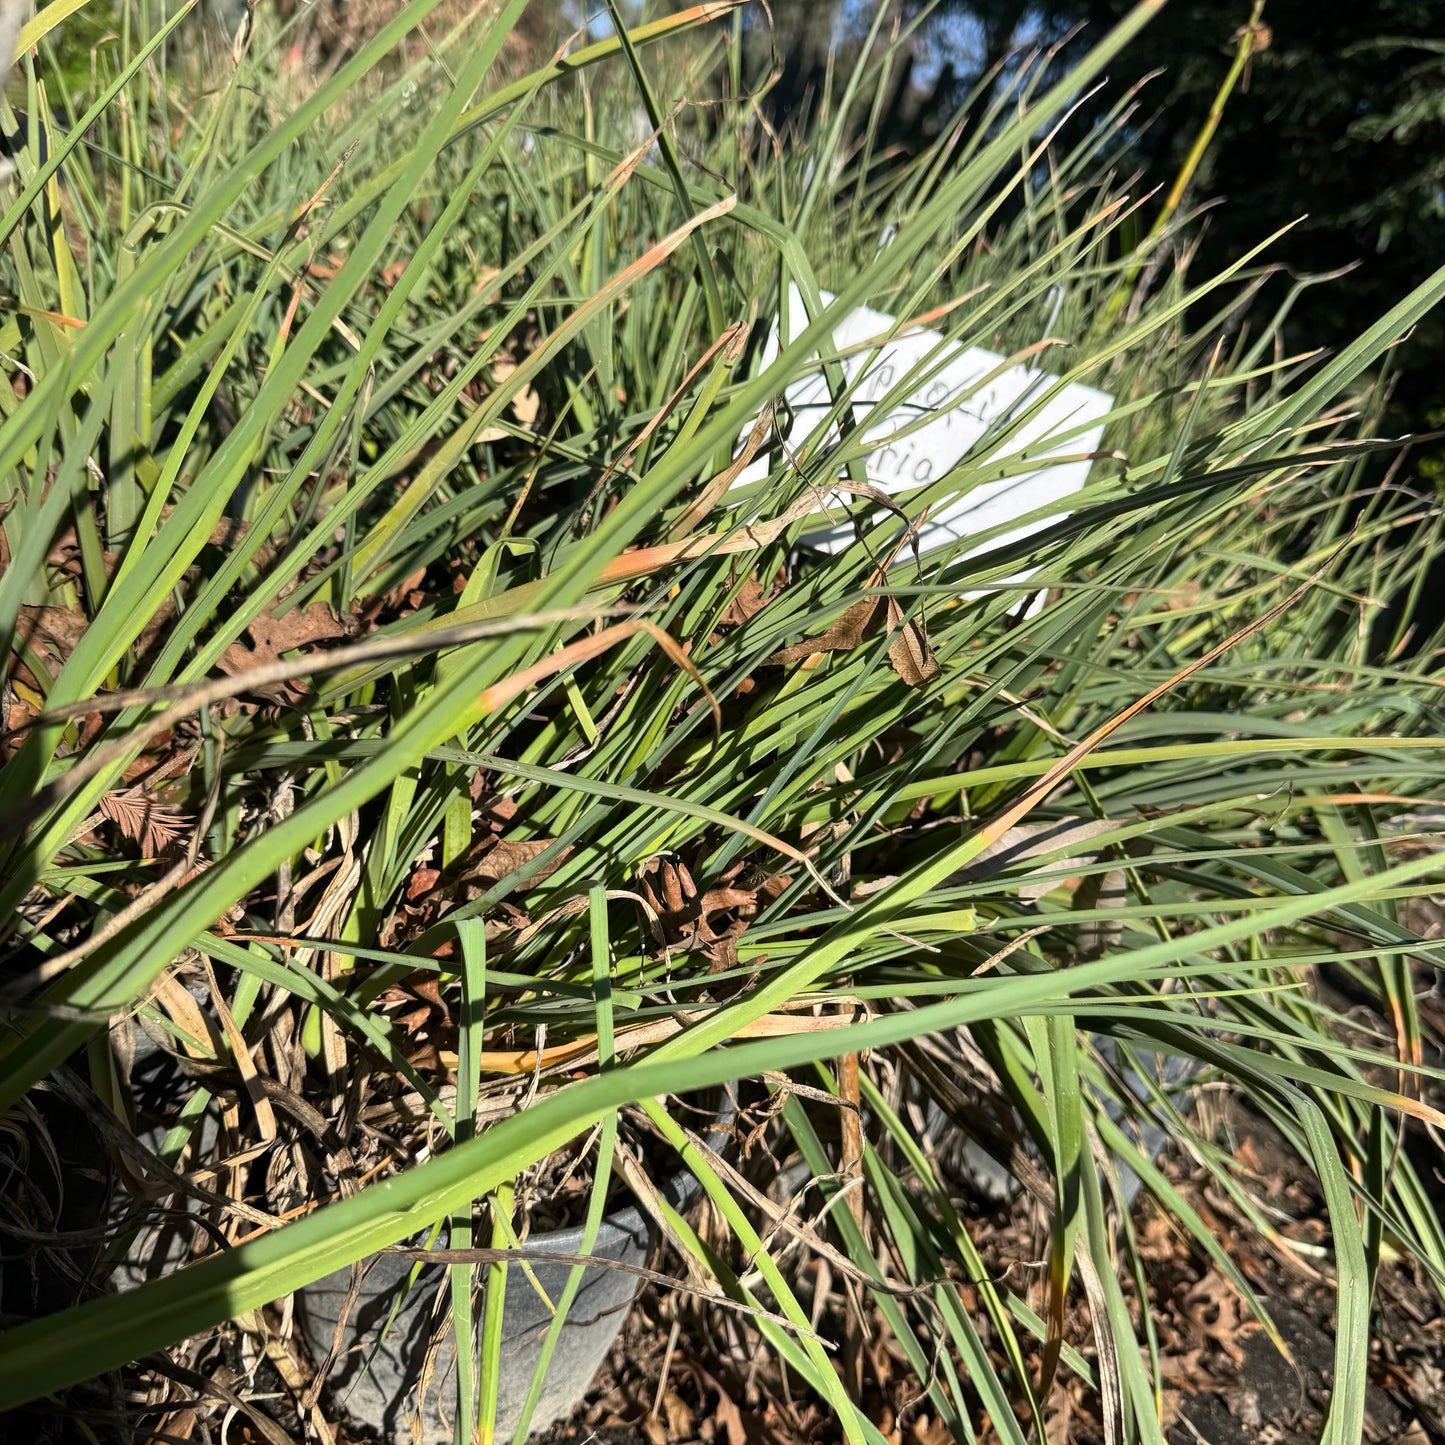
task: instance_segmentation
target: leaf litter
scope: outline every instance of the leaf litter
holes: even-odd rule
[[[1247,1276],[1275,1315],[1295,1356],[1293,1365],[1278,1354],[1233,1288],[1147,1196],[1141,1194],[1132,1218],[1163,1363],[1163,1427],[1171,1445],[1316,1445],[1332,1370],[1333,1285],[1324,1273],[1299,1274],[1285,1247],[1238,1251]],[[837,1425],[741,1321],[649,1285],[578,1419],[548,1433],[547,1445],[583,1445],[595,1439],[623,1445],[810,1445],[842,1439]],[[1378,1336],[1373,1347],[1366,1441],[1438,1442],[1441,1438],[1440,1390],[1445,1381],[1445,1320],[1432,1289],[1410,1266],[1392,1259],[1382,1266]],[[1047,1208],[1024,1190],[1005,1203],[979,1194],[971,1178],[955,1174],[948,1182],[949,1197],[977,1241],[989,1274],[1029,1296],[1042,1289],[1048,1235]],[[911,1368],[877,1310],[865,1295],[863,1405],[889,1445],[945,1445],[953,1436],[928,1406],[925,1381]],[[1282,1234],[1307,1245],[1323,1238],[1320,1198],[1300,1183],[1303,1168],[1271,1125],[1260,1116],[1238,1111],[1228,1121],[1242,1159],[1269,1161],[1257,1183],[1293,1213]],[[1105,1439],[1097,1395],[1076,1375],[1063,1374],[1054,1384],[1043,1423],[1047,1445],[1095,1445]],[[1172,1155],[1163,1162],[1173,1185],[1223,1239],[1247,1239],[1248,1222],[1208,1171]],[[851,1304],[844,1282],[815,1258],[792,1279],[822,1337],[840,1345]],[[1087,1305],[1081,1293],[1069,1305],[1066,1341],[1089,1361],[1094,1346]],[[791,1164],[760,1147],[746,1168],[765,1187]],[[981,1410],[971,1421],[981,1442],[1000,1438]],[[973,1309],[973,1287],[959,1279],[955,1286]],[[993,1339],[988,1346],[1001,1370],[1008,1362]],[[1126,1277],[1123,1283],[1137,1322],[1138,1302]],[[730,1239],[705,1233],[713,1247],[727,1249]]]

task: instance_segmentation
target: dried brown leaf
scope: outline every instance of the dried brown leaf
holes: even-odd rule
[[[700,892],[684,862],[666,858],[652,858],[642,865],[637,874],[637,889],[657,921],[661,943],[676,951],[702,950],[710,957],[713,972],[736,966],[737,956],[734,942],[747,927],[747,919],[733,918],[715,927],[712,916],[737,910],[756,911],[756,890],[721,886]]]
[[[715,1413],[715,1418],[724,1428],[728,1445],[748,1445],[748,1433],[739,1405],[729,1396],[720,1394]]]
[[[755,574],[750,574],[743,582],[737,594],[729,603],[720,620],[723,625],[739,626],[758,614],[766,605],[768,600]]]
[[[1237,1291],[1217,1270],[1210,1270],[1189,1292],[1184,1302],[1186,1316],[1199,1334],[1219,1347],[1237,1368],[1244,1363],[1245,1353],[1239,1341],[1262,1328],[1247,1310]]]
[[[554,840],[524,840],[500,838],[467,869],[464,880],[500,882],[536,859],[552,845]],[[531,887],[546,880],[569,856],[571,849],[562,849],[555,858],[531,875],[523,882],[519,882],[518,887]]]
[[[782,650],[767,659],[768,664],[787,667],[800,663],[817,654],[833,651],[850,651],[860,645],[876,628],[879,620],[881,597],[867,597],[851,605],[834,624],[823,633],[807,641]]]
[[[68,657],[89,626],[88,617],[77,607],[34,606],[21,604],[15,637],[17,646],[26,645],[36,652],[62,662]]]
[[[893,635],[889,650],[890,663],[904,682],[913,687],[923,686],[940,675],[940,667],[928,641],[922,620],[906,618],[897,602],[890,598],[887,605],[888,626]]]
[[[278,660],[283,653],[314,643],[338,639],[349,635],[350,629],[326,602],[318,602],[303,610],[293,609],[279,618],[269,613],[264,613],[251,622],[247,628],[258,654],[269,654],[266,660]]]
[[[312,644],[350,636],[354,625],[338,617],[326,603],[318,602],[303,611],[294,609],[280,617],[267,613],[255,618],[246,628],[254,646],[248,648],[238,642],[229,645],[216,664],[222,672],[234,676],[244,674],[247,670],[278,663],[284,653]],[[304,686],[297,682],[267,687],[257,687],[257,694],[278,702],[289,702],[304,694]]]
[[[409,901],[414,901],[424,896],[441,880],[441,870],[427,866],[421,866],[414,871],[406,889],[406,896]]]
[[[510,399],[510,406],[517,423],[526,430],[535,427],[540,410],[540,397],[530,386],[525,385]],[[492,370],[493,386],[500,388],[517,369],[517,363],[510,358],[502,358],[494,363]],[[482,431],[477,439],[482,442],[502,440],[513,434],[508,428],[492,426]]]
[[[913,1421],[909,1434],[915,1445],[946,1445],[953,1438],[945,1423],[940,1419],[931,1417],[926,1414],[921,1414]]]
[[[186,833],[193,820],[174,805],[161,802],[144,794],[139,788],[104,794],[98,804],[103,815],[117,826],[124,836],[140,845],[142,852],[148,856],[157,856]]]
[[[885,621],[891,637],[888,656],[891,664],[900,677],[911,686],[921,686],[939,676],[939,665],[930,645],[922,619],[907,618],[897,600],[873,596],[863,598],[849,607],[825,632],[803,643],[782,650],[768,658],[769,665],[792,666],[818,654],[834,651],[851,651],[873,636]],[[887,561],[874,570],[869,582],[870,589],[887,585]],[[854,485],[853,490],[870,490]]]
[[[670,1438],[675,1441],[687,1441],[693,1438],[695,1431],[695,1418],[691,1407],[675,1391],[669,1390],[663,1396],[662,1405]]]

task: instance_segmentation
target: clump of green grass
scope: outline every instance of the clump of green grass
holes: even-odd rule
[[[1027,1440],[1064,1351],[1063,1306],[1077,1281],[1091,1304],[1096,1384],[1119,1436],[1159,1439],[1156,1343],[1133,1325],[1115,1259],[1130,1246],[1116,1168],[1132,1168],[1263,1314],[1233,1262],[1138,1148],[1131,1125],[1155,1122],[1242,1189],[1157,1080],[1161,1054],[1222,1079],[1280,1126],[1317,1173],[1329,1208],[1340,1308],[1331,1440],[1359,1438],[1371,1287],[1387,1237],[1440,1279],[1445,1242],[1400,1142],[1407,1118],[1435,1123],[1414,981],[1436,958],[1400,911],[1439,871],[1387,822],[1439,792],[1435,640],[1388,634],[1379,603],[1420,586],[1442,522],[1403,485],[1371,486],[1373,367],[1445,289],[1442,272],[1336,357],[1278,355],[1275,326],[1232,328],[1268,250],[1217,277],[1139,271],[1118,227],[1138,207],[1112,168],[1126,125],[1059,153],[1052,129],[1150,14],[1146,4],[1064,71],[1025,62],[980,126],[950,129],[911,160],[873,154],[851,127],[892,53],[872,46],[821,107],[809,148],[775,148],[737,73],[741,17],[726,4],[680,12],[514,77],[496,71],[521,0],[425,61],[390,59],[436,5],[410,4],[294,102],[265,16],[235,66],[198,91],[171,86],[166,61],[188,18],[135,26],[57,121],[43,57],[23,57],[29,132],[3,218],[2,625],[12,644],[0,915],[10,920],[0,1100],[13,1109],[84,1050],[92,1096],[126,1117],[106,1030],[137,1015],[238,1077],[246,1142],[265,1158],[288,1142],[245,1081],[284,1055],[289,1087],[344,1124],[347,1078],[414,1092],[450,1147],[376,1158],[378,1177],[273,1230],[222,1215],[231,1247],[139,1289],[5,1332],[0,1402],[12,1406],[154,1352],[486,1202],[504,1220],[518,1173],[635,1103],[696,1173],[752,1267],[743,1283],[678,1220],[674,1235],[729,1296],[767,1311],[757,1328],[854,1441],[881,1438],[846,1390],[771,1246],[665,1101],[684,1089],[791,1072],[861,1110],[853,1156],[839,1158],[795,1093],[780,1114],[827,1198],[861,1172],[863,1208],[829,1216],[939,1417],[962,1440],[980,1407],[1001,1439]],[[1088,487],[1023,542],[982,535],[879,572],[903,531],[858,500],[859,542],[833,557],[796,553],[816,497],[866,472],[868,440],[828,346],[831,325],[862,303],[1014,357],[1047,337],[1042,366],[1119,398]],[[931,1090],[928,1056],[982,1058],[1051,1180],[1052,1257],[1041,1295],[983,1287],[975,1320],[949,1280],[980,1277],[970,1230],[859,1055],[886,1050]],[[1340,968],[1395,1028],[1398,1050],[1349,1048],[1308,980]],[[831,415],[809,439],[754,425],[818,352],[830,359]],[[900,501],[911,515],[1031,461],[1004,427],[990,450]],[[977,866],[1009,828],[1091,819],[1088,852],[1028,849],[1010,873]],[[424,1054],[395,1002],[427,974],[455,1027]],[[664,873],[730,899],[698,928],[659,915]],[[813,319],[762,369],[762,336],[791,284]],[[180,1161],[214,1093],[201,1069],[161,1154]],[[215,982],[197,1031],[175,981],[197,967]],[[767,482],[730,487],[739,436],[768,463]],[[471,1267],[453,1267],[457,1326],[472,1330]],[[497,1059],[510,1051],[547,1070],[534,1093]],[[924,661],[910,678],[889,657],[904,627]],[[616,1059],[574,1081],[569,1064],[610,1040]],[[823,645],[871,597],[873,626]],[[777,1032],[799,1010],[850,1026]],[[1123,877],[1106,905],[1073,881]],[[461,1439],[480,1408],[462,1372]],[[891,392],[902,408],[927,368]]]

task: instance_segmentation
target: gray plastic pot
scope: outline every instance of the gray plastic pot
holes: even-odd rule
[[[999,1204],[1014,1197],[1022,1187],[1008,1169],[972,1139],[964,1139],[955,1164],[978,1192]],[[1192,1112],[1195,1100],[1187,1086],[1202,1067],[1194,1061],[1169,1054],[1163,1061],[1163,1068],[1154,1079],[1154,1085],[1172,1093],[1177,1107],[1186,1115]],[[957,1133],[950,1118],[937,1102],[929,1099],[924,1110],[924,1133],[937,1146]],[[1171,1143],[1166,1130],[1149,1121],[1138,1130],[1137,1142],[1144,1156],[1156,1161]],[[1131,1209],[1142,1187],[1142,1179],[1122,1162],[1118,1167],[1125,1207]],[[1149,1088],[1132,1067],[1122,1069],[1123,1081],[1140,1100],[1149,1098]],[[1106,1111],[1115,1124],[1124,1124],[1125,1106],[1111,1096],[1105,1100]],[[1113,1041],[1106,1038],[1095,1042],[1100,1052],[1118,1068],[1118,1059]]]
[[[455,1342],[447,1322],[429,1372],[425,1357],[449,1307],[445,1265],[425,1265],[409,1292],[405,1283],[416,1261],[403,1256],[382,1254],[371,1260],[327,1381],[331,1402],[390,1444],[411,1440],[419,1412],[421,1445],[450,1445],[455,1411]],[[620,1332],[643,1282],[636,1274],[600,1265],[587,1268],[553,1353],[530,1428],[536,1433],[569,1416],[579,1405]],[[495,1438],[505,1442],[514,1435],[552,1314],[520,1267],[507,1270]],[[295,1292],[296,1324],[319,1361],[332,1348],[338,1318],[349,1292],[350,1274],[344,1269]],[[605,1216],[592,1254],[594,1258],[645,1267],[654,1239],[651,1223],[634,1204]],[[583,1230],[579,1227],[533,1236],[523,1248],[543,1255],[574,1256],[582,1250]],[[547,1298],[556,1302],[573,1266],[540,1258],[530,1266]],[[663,1183],[658,1191],[675,1209],[686,1209],[699,1196],[696,1181],[684,1170]],[[737,1108],[729,1090],[717,1123],[707,1134],[711,1148],[722,1148]]]

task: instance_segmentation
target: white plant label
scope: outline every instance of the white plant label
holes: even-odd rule
[[[1056,378],[1021,365],[1007,366],[1005,357],[984,349],[945,342],[939,332],[915,328],[878,345],[896,325],[895,317],[861,306],[833,326],[833,347],[849,385],[857,384],[852,403],[869,447],[865,462],[869,483],[892,496],[910,493],[939,480],[967,456],[976,452],[979,470],[1008,459],[1049,463],[1033,470],[983,482],[932,504],[919,532],[920,552],[970,538],[1066,498],[1084,487],[1091,461],[1082,454],[1098,451],[1112,396],[1078,383],[1056,388]],[[827,384],[820,365],[786,389],[793,417],[786,441],[800,447],[831,408]],[[805,544],[832,553],[847,549],[856,535],[842,511],[858,499],[841,491],[828,494],[827,507],[840,521],[805,536]],[[865,418],[902,378],[926,366],[927,381],[871,427]],[[1067,513],[1057,512],[998,534],[973,550],[997,547],[1048,526]],[[790,288],[790,336],[800,334],[808,316],[797,288]],[[780,350],[776,321],[764,349],[763,366],[771,365]],[[753,462],[735,485],[760,480],[768,474],[766,463]],[[979,445],[1020,417],[1022,422],[997,448]]]

